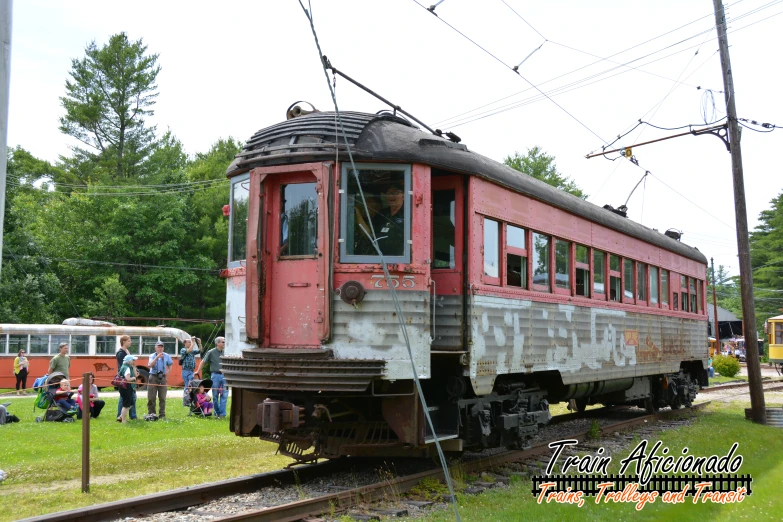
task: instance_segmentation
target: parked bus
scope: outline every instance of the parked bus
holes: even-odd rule
[[[90,326],[20,324],[0,324],[0,388],[15,388],[15,377],[13,371],[13,362],[22,348],[30,361],[27,385],[31,389],[34,379],[47,374],[51,358],[58,353],[58,344],[66,342],[70,345],[70,379],[79,379],[84,372],[94,372],[98,387],[109,387],[112,379],[117,373],[116,353],[120,346],[119,338],[124,335],[130,335],[132,342],[129,353],[139,356],[137,364],[142,381],[146,384],[148,373],[147,361],[150,354],[154,353],[154,347],[159,340],[164,343],[164,351],[175,358],[184,341],[191,338],[189,334],[180,329],[164,327],[129,327],[112,325],[108,323],[85,321],[94,324]],[[175,386],[182,385],[181,368],[175,361],[169,377],[169,384]],[[66,322],[84,322],[84,320],[67,320]]]

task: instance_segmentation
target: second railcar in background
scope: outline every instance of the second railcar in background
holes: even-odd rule
[[[652,410],[691,404],[700,385],[706,385],[707,329],[704,299],[706,258],[696,249],[470,151],[465,145],[423,132],[395,114],[341,113],[358,176],[353,174],[334,113],[315,112],[257,131],[227,171],[233,184],[231,246],[245,259],[232,259],[242,267],[233,276],[246,286],[242,325],[248,346],[238,358],[224,358],[224,374],[233,391],[230,428],[237,434],[279,442],[281,452],[303,462],[346,455],[427,455],[436,435],[446,450],[522,445],[549,418],[548,403],[574,399],[580,409],[592,403],[640,405]],[[412,365],[378,257],[364,232],[373,225],[399,298],[413,357]],[[414,371],[422,384],[436,433],[429,431],[414,384]],[[359,182],[369,208],[369,217],[360,203]]]

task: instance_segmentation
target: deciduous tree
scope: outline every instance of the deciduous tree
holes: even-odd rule
[[[537,146],[528,149],[525,155],[515,152],[514,155],[506,157],[503,162],[508,166],[523,173],[540,180],[559,189],[586,200],[587,195],[577,186],[575,182],[568,177],[558,172],[554,157],[547,154]]]

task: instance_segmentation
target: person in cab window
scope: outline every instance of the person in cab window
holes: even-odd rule
[[[360,197],[357,194],[354,210],[356,220],[354,252],[355,255],[378,255],[370,239],[372,233],[366,219],[366,213]],[[375,225],[375,220],[382,208],[382,204],[379,197],[375,197],[365,194],[365,199],[371,220]],[[375,229],[376,235],[380,237],[379,231]]]
[[[383,209],[373,220],[373,224],[380,249],[385,256],[402,256],[404,252],[405,226],[404,211],[404,205],[405,197],[403,184],[391,182],[387,187],[383,195],[388,206]]]

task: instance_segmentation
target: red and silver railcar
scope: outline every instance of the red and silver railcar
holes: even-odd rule
[[[469,150],[465,145],[426,133],[394,114],[341,113],[370,214],[368,218],[359,202],[358,189],[334,113],[316,112],[279,123],[255,133],[227,171],[233,188],[231,243],[245,258],[229,276],[229,288],[245,286],[241,323],[246,347],[239,358],[225,358],[224,371],[234,392],[230,427],[238,435],[278,441],[282,452],[301,461],[345,455],[427,454],[436,435],[447,450],[519,445],[549,419],[548,403],[575,399],[579,409],[593,403],[639,405],[651,409],[689,405],[706,380],[707,330],[704,300],[706,258],[695,248],[561,191]],[[379,260],[363,232],[372,220],[402,307],[416,373],[421,380],[436,433],[430,433],[414,386],[412,366]]]

